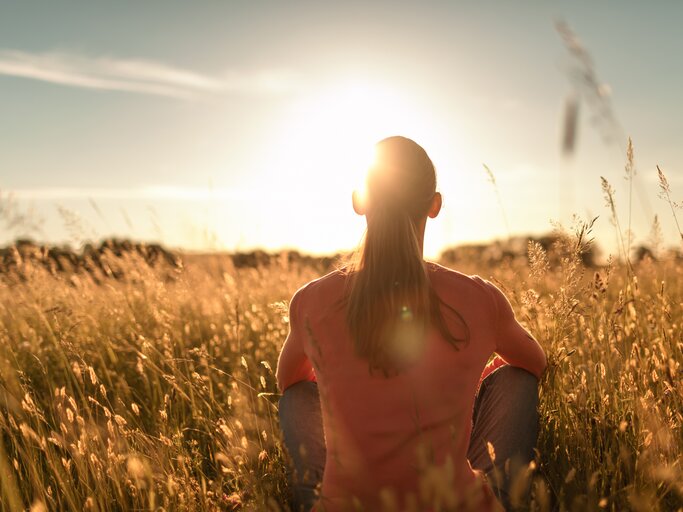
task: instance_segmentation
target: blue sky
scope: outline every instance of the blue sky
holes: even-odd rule
[[[639,189],[633,210],[636,241],[646,241],[654,214],[659,214],[666,237],[674,243],[676,234],[668,207],[657,196],[656,163],[667,173],[676,200],[683,196],[683,108],[679,91],[683,90],[682,36],[683,3],[609,1],[587,2],[263,2],[4,2],[0,0],[0,192],[21,211],[33,211],[41,226],[37,231],[20,227],[0,230],[0,242],[24,235],[54,243],[115,235],[158,241],[174,246],[200,250],[209,248],[294,247],[317,253],[350,248],[362,237],[363,222],[351,213],[349,196],[371,142],[400,132],[424,145],[437,166],[446,207],[426,236],[427,253],[458,243],[504,237],[509,232],[482,163],[494,172],[511,233],[541,233],[551,229],[550,220],[568,221],[569,214],[600,215],[597,240],[608,249],[614,237],[600,189],[601,174],[615,186],[621,215],[627,216],[627,189],[623,176],[625,140],[604,141],[589,104],[581,98],[575,155],[564,159],[560,147],[563,104],[575,88],[569,78],[573,65],[554,25],[565,19],[592,56],[597,74],[622,128],[617,139],[634,138]]]

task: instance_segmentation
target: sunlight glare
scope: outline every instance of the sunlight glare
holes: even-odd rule
[[[374,158],[374,144],[383,138],[394,135],[402,135],[412,138],[425,147],[432,158],[441,158],[453,149],[444,143],[444,130],[440,131],[432,115],[434,111],[416,103],[415,99],[390,87],[382,87],[368,82],[350,82],[343,85],[329,88],[316,95],[308,95],[292,105],[277,129],[274,145],[262,165],[262,183],[288,198],[288,215],[300,218],[291,234],[298,242],[311,250],[327,251],[352,247],[357,244],[364,228],[363,219],[352,214],[351,205],[351,194],[354,190],[362,192],[366,173]],[[316,226],[300,222],[312,208],[316,211]],[[325,240],[321,239],[321,225],[324,221],[334,223],[334,233],[325,232]],[[282,215],[273,210],[272,215]],[[273,204],[274,209],[282,206]]]

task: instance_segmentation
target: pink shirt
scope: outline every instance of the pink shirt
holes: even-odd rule
[[[393,493],[401,507],[406,505],[410,495],[419,496],[421,487],[429,486],[424,464],[429,461],[434,467],[449,468],[442,472],[461,500],[467,495],[476,500],[473,510],[497,510],[499,506],[488,487],[471,468],[467,459],[474,399],[485,365],[494,351],[511,364],[540,376],[546,365],[544,351],[517,322],[509,302],[498,288],[476,276],[468,276],[433,263],[427,263],[431,283],[441,300],[459,312],[470,330],[470,342],[456,350],[435,330],[429,333],[424,351],[417,362],[396,376],[388,378],[370,374],[367,361],[356,356],[346,323],[342,301],[347,274],[336,271],[309,283],[296,292],[290,303],[290,332],[282,348],[276,373],[281,391],[301,380],[318,381],[327,453],[320,499],[326,511],[348,510],[353,496],[370,510],[381,509],[377,499],[381,491]],[[451,332],[461,339],[463,331],[452,312],[442,306],[442,314]]]

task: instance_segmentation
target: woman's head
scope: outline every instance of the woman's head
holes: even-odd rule
[[[435,324],[448,340],[455,342],[445,329],[438,305],[438,300],[432,288],[423,262],[422,247],[426,219],[437,215],[441,207],[441,196],[436,190],[435,168],[423,148],[410,139],[396,136],[382,140],[376,146],[376,158],[368,172],[364,195],[354,194],[354,210],[367,218],[367,231],[356,260],[352,267],[347,307],[347,322],[358,356],[368,359],[371,370],[380,370],[387,374],[395,372],[411,362],[421,351],[429,324]]]
[[[354,194],[354,208],[358,214],[367,215],[369,220],[377,210],[390,214],[407,214],[419,228],[420,221],[428,216],[435,217],[439,212],[441,205],[441,196],[436,191],[436,175],[433,163],[423,148],[412,140],[401,136],[394,136],[383,139],[375,145],[375,158],[367,173],[364,194]]]

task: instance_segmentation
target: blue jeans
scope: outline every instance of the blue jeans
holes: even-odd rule
[[[524,370],[510,366],[502,366],[486,377],[478,390],[473,409],[473,426],[468,453],[468,458],[472,467],[485,473],[494,492],[506,509],[510,509],[510,486],[533,458],[538,431],[538,382],[535,376]],[[326,453],[317,383],[309,382],[300,382],[286,389],[279,403],[279,414],[284,443],[292,461],[294,472],[291,478],[293,494],[293,511],[309,510],[317,499],[317,487],[322,480]],[[495,463],[490,459],[487,442],[493,445],[495,452]],[[520,492],[526,494],[527,489],[524,485]]]

